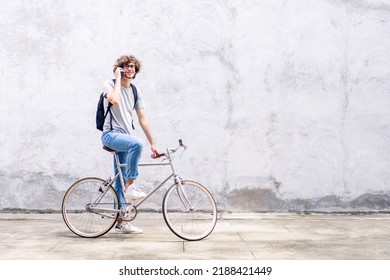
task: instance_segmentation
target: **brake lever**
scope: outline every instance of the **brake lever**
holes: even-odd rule
[[[183,144],[183,143],[182,139],[179,139],[179,143],[180,147],[184,147],[182,148],[187,149],[187,146]]]

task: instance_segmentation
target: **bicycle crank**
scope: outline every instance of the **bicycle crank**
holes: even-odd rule
[[[130,203],[126,203],[126,210],[119,213],[120,217],[125,221],[131,221],[135,219],[138,213],[136,207]]]

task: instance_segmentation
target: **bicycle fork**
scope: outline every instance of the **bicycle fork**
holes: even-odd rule
[[[194,211],[194,207],[193,206],[189,200],[187,195],[183,187],[183,184],[184,182],[180,177],[176,176],[174,178],[177,185],[176,191],[177,191],[178,196],[183,204],[187,212],[192,212]]]
[[[183,189],[184,180],[178,176],[172,162],[171,154],[169,149],[167,149],[167,157],[169,161],[172,171],[174,177],[174,181],[177,185],[177,190],[176,190],[179,197],[185,208],[188,212],[193,212],[194,210],[194,208],[190,202],[184,190]]]

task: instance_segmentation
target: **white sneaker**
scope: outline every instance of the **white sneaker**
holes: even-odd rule
[[[143,230],[129,223],[124,224],[126,225],[118,226],[118,224],[115,228],[115,232],[117,233],[126,234],[142,234],[143,232]]]
[[[140,199],[146,197],[146,193],[143,192],[138,190],[133,187],[129,187],[125,193],[124,193],[126,198],[134,200]]]

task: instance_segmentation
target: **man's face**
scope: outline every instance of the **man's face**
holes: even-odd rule
[[[129,63],[123,66],[122,68],[124,72],[123,77],[130,79],[134,78],[135,72],[135,64],[131,62],[132,63]]]

